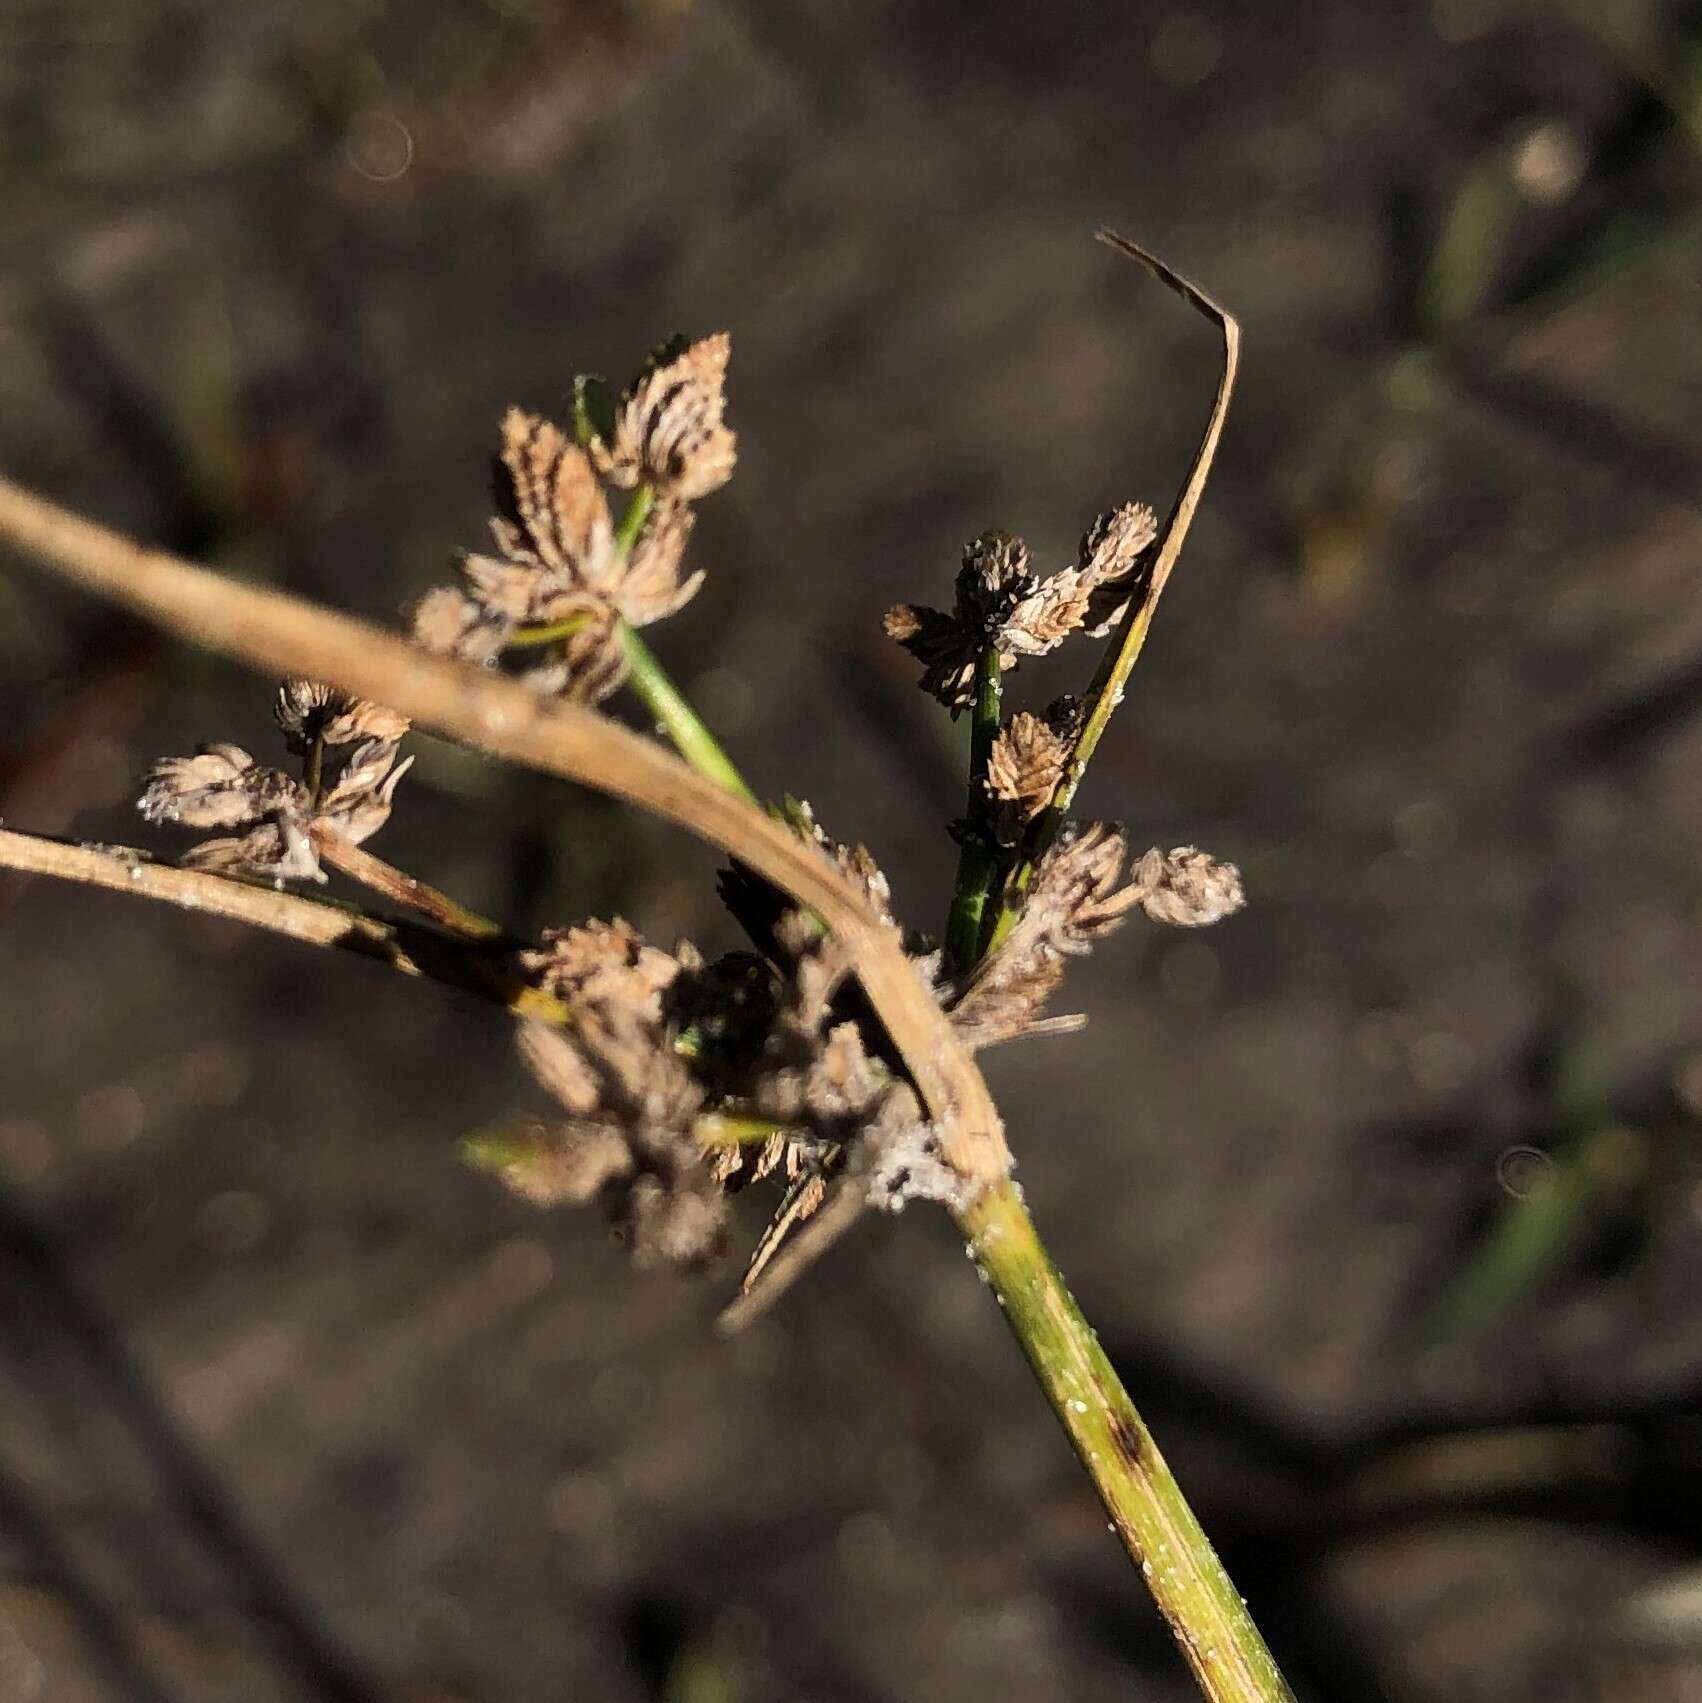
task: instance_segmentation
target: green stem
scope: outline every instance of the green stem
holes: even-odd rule
[[[1136,1561],[1202,1692],[1213,1703],[1293,1703],[1293,1697],[1240,1597],[1092,1331],[1048,1255],[1014,1184],[1007,1181],[989,1188],[955,1214],[969,1247],[1131,1558]]]
[[[522,624],[512,629],[505,642],[504,649],[535,648],[570,638],[591,624],[593,617],[590,613],[582,612],[549,623]]]
[[[758,1114],[729,1110],[701,1114],[695,1121],[693,1133],[700,1144],[706,1148],[761,1144],[790,1126]]]
[[[636,541],[653,506],[654,497],[652,489],[646,485],[640,485],[634,491],[616,528],[614,540],[617,551],[623,556],[629,553]]]
[[[985,938],[989,951],[1003,941],[1018,917],[1037,865],[1063,825],[1093,754],[1121,698],[1123,686],[1143,650],[1157,599],[1148,596],[1104,654],[1087,691],[1088,712],[1065,772],[1050,804],[1029,830],[1022,855],[1007,880],[1000,907]]]
[[[1001,722],[1001,665],[997,650],[989,645],[979,653],[976,671],[976,695],[972,712],[971,742],[965,831],[946,931],[946,948],[959,969],[967,969],[978,955],[984,913],[999,872],[999,857],[993,843],[985,782],[989,758]]]
[[[629,669],[627,683],[675,746],[682,758],[702,775],[753,804],[758,801],[741,774],[634,628],[623,619],[618,626]]]
[[[1139,1566],[1205,1697],[1212,1703],[1293,1703],[1293,1698],[1239,1596],[1106,1356],[1046,1251],[1015,1184],[1007,1181],[986,1188],[954,1214],[974,1257],[1132,1560]],[[692,767],[742,797],[753,798],[741,776],[636,634],[623,623],[633,686]],[[978,709],[971,755],[997,733],[997,671],[978,670]]]

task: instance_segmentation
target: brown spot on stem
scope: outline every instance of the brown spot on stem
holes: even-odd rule
[[[1114,1410],[1109,1414],[1108,1427],[1110,1440],[1125,1463],[1135,1471],[1145,1471],[1146,1442],[1138,1425],[1132,1417]]]

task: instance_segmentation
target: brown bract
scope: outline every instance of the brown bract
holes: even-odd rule
[[[535,985],[570,1005],[593,1004],[631,1009],[655,1024],[661,1022],[664,994],[688,965],[695,968],[702,960],[686,943],[673,955],[647,944],[631,924],[619,916],[609,921],[595,919],[563,929],[545,931],[541,948],[518,953],[518,960]]]

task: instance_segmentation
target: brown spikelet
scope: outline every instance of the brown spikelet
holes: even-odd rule
[[[1057,951],[1067,954],[1085,954],[1093,942],[1112,932],[1144,897],[1138,885],[1119,886],[1126,854],[1126,840],[1120,829],[1104,822],[1074,826],[1060,835],[1038,864],[1022,918]]]
[[[1192,846],[1179,846],[1165,854],[1155,847],[1144,854],[1131,872],[1133,887],[1138,891],[1141,907],[1152,920],[1183,927],[1209,926],[1244,908],[1246,901],[1239,870],[1234,864],[1218,860]]]
[[[1122,619],[1130,600],[1144,585],[1148,551],[1157,536],[1158,524],[1154,511],[1146,504],[1127,504],[1101,514],[1083,536],[1079,545],[1078,565],[1090,588],[1089,606],[1084,621],[1084,632],[1093,637],[1105,637]]]
[[[409,614],[414,641],[438,655],[453,655],[478,664],[487,664],[499,654],[511,623],[501,619],[493,620],[483,606],[459,586],[443,586],[431,588],[414,603]]]
[[[564,624],[572,629],[548,645],[518,653],[535,659],[517,671],[517,678],[541,694],[593,705],[605,700],[624,683],[628,668],[626,652],[620,636],[619,609],[595,595],[568,592],[549,597],[539,605],[539,620],[547,625]]]
[[[588,1117],[597,1106],[599,1095],[597,1075],[584,1051],[575,1045],[559,1030],[540,1023],[524,1023],[516,1031],[516,1044],[523,1061],[541,1086],[561,1103],[565,1110],[578,1117]]]
[[[370,739],[355,748],[337,780],[323,795],[315,811],[314,822],[337,833],[352,844],[359,845],[379,830],[389,818],[398,784],[415,761],[412,756],[398,762],[398,745],[392,740]]]
[[[522,1024],[517,1035],[523,1061],[568,1114],[533,1141],[533,1163],[497,1172],[535,1201],[582,1200],[597,1192],[606,1203],[615,1229],[629,1242],[636,1263],[695,1268],[716,1257],[725,1242],[727,1206],[696,1135],[703,1094],[673,1049],[667,1028],[653,1015],[645,998],[622,1000],[618,993],[605,1002],[584,1005],[566,1032],[535,1023]],[[606,925],[599,936],[588,930],[560,959],[634,956],[624,925]]]
[[[1069,751],[1063,738],[1042,718],[1024,710],[1015,714],[999,733],[989,753],[985,783],[991,805],[991,820],[995,837],[1004,845],[1016,844],[1028,822],[1041,813],[1051,801],[1061,779]]]
[[[718,489],[731,475],[736,459],[736,438],[724,423],[724,385],[731,341],[725,332],[694,342],[676,353],[671,349],[634,384],[619,405],[612,443],[601,450],[602,471],[617,485],[629,487],[643,481],[677,501],[691,502]]]
[[[335,747],[371,739],[395,742],[411,729],[410,718],[363,698],[356,697],[325,683],[293,677],[281,683],[273,707],[273,715],[291,751],[303,755],[316,740]]]
[[[698,592],[704,579],[701,570],[683,579],[681,573],[685,549],[694,524],[694,513],[685,503],[665,498],[657,498],[633,547],[615,595],[623,616],[635,627],[644,627],[678,612]]]
[[[593,1120],[570,1120],[554,1124],[536,1120],[505,1134],[500,1144],[492,1143],[488,1151],[471,1155],[480,1168],[492,1171],[516,1196],[540,1208],[586,1205],[596,1199],[604,1190],[629,1178],[634,1167],[629,1147],[613,1126]]]
[[[1063,979],[1064,968],[1061,956],[1032,935],[1015,932],[981,961],[965,986],[948,1007],[954,1029],[963,1044],[972,1051],[1005,1043],[1023,1035],[1042,1015],[1046,1005]]]
[[[552,422],[512,407],[503,418],[501,450],[492,484],[499,511],[491,526],[500,551],[513,562],[540,564],[591,590],[602,586],[614,570],[612,525],[606,501],[587,453]]]
[[[287,817],[258,825],[243,836],[208,840],[194,847],[180,859],[182,867],[235,877],[262,877],[276,881],[307,880],[323,883],[326,879],[302,820]]]
[[[246,751],[230,743],[203,744],[192,757],[163,758],[153,766],[137,808],[150,822],[174,822],[190,828],[225,828],[243,826],[255,821],[265,812],[260,793],[272,771],[261,769]]]
[[[314,843],[315,833],[332,833],[358,846],[381,827],[390,815],[396,790],[413,759],[399,761],[397,739],[370,736],[346,751],[339,748],[363,726],[382,730],[407,729],[407,720],[379,706],[301,679],[284,684],[274,710],[288,741],[299,750],[312,746],[318,753],[309,766],[311,785],[254,761],[245,750],[230,744],[204,745],[194,756],[163,759],[154,765],[137,807],[148,820],[198,829],[248,829],[245,834],[214,839],[197,846],[183,860],[184,866],[227,875],[259,876],[275,880],[324,880]],[[341,752],[334,762],[326,750]]]
[[[1100,516],[1082,539],[1078,564],[1040,580],[1032,571],[1030,551],[1021,539],[1002,531],[985,532],[965,547],[951,612],[905,603],[891,608],[884,619],[885,632],[924,664],[923,688],[957,714],[972,701],[976,659],[983,649],[993,647],[1004,670],[1014,667],[1021,658],[1045,656],[1076,631],[1102,632],[1125,608],[1142,555],[1157,531],[1151,509],[1133,503]]]
[[[1096,940],[1111,932],[1144,897],[1139,886],[1118,887],[1127,846],[1120,831],[1104,823],[1066,830],[1040,860],[1018,920],[1000,945],[984,957],[955,994],[947,993],[947,1008],[959,1034],[972,1049],[1016,1039],[1040,1022],[1046,1005],[1062,980],[1065,957],[1084,955]]]
[[[1071,567],[1045,579],[1014,606],[999,633],[1001,648],[1020,656],[1038,657],[1050,652],[1084,624],[1093,591],[1080,570]]]
[[[542,948],[520,952],[516,957],[534,985],[572,1007],[588,1004],[614,1005],[637,1011],[647,1022],[661,1022],[664,995],[681,973],[680,959],[648,944],[631,924],[618,916],[608,922],[595,919],[564,929],[544,931]]]

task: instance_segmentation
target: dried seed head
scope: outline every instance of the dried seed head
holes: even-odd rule
[[[956,714],[973,702],[978,636],[954,616],[928,607],[899,604],[888,610],[883,618],[883,630],[925,667],[921,688]]]
[[[335,784],[325,791],[314,814],[314,821],[357,846],[375,834],[388,820],[398,785],[415,760],[412,756],[398,762],[399,746],[393,741],[374,737],[355,747]]]
[[[559,1030],[541,1023],[530,1022],[520,1024],[516,1034],[516,1044],[523,1061],[541,1086],[558,1100],[567,1112],[578,1118],[588,1118],[598,1106],[600,1095],[599,1078],[585,1052]]]
[[[948,990],[945,1002],[956,1032],[972,1050],[1013,1040],[1034,1026],[1063,978],[1063,957],[1086,954],[1095,940],[1110,932],[1142,897],[1138,889],[1117,890],[1126,848],[1121,832],[1101,823],[1063,833],[1039,862],[1019,919],[1001,944],[983,958],[954,994]]]
[[[428,590],[411,608],[410,621],[415,642],[437,655],[454,655],[483,666],[493,662],[502,649],[510,623],[492,619],[488,610],[460,587],[444,586]]]
[[[643,627],[674,614],[695,596],[705,578],[701,570],[682,580],[681,573],[684,551],[694,525],[694,512],[682,502],[662,498],[656,499],[630,554],[617,592],[621,611],[632,626]]]
[[[991,637],[1031,582],[1029,547],[1021,538],[1001,530],[991,530],[965,545],[956,584],[957,612],[966,625],[979,626],[985,636]]]
[[[605,1124],[588,1120],[550,1124],[535,1120],[494,1140],[477,1140],[467,1143],[463,1150],[476,1167],[493,1172],[515,1195],[540,1208],[587,1205],[612,1184],[623,1181],[631,1175],[632,1161],[629,1149],[616,1130]]]
[[[696,1138],[696,1123],[703,1095],[673,1051],[661,1023],[630,1005],[599,1004],[579,1011],[571,1033],[523,1023],[518,1036],[522,1057],[541,1084],[560,1101],[569,1116],[555,1129],[550,1148],[571,1157],[574,1183],[592,1178],[608,1203],[615,1226],[630,1239],[635,1259],[642,1264],[665,1263],[689,1269],[719,1253],[725,1235],[726,1207]],[[540,1188],[536,1173],[522,1178]]]
[[[597,704],[618,688],[628,672],[619,620],[644,626],[679,610],[700,588],[701,574],[682,579],[682,561],[693,518],[684,501],[705,478],[703,457],[730,451],[731,437],[719,424],[719,401],[705,404],[706,384],[719,398],[719,370],[725,366],[725,340],[717,353],[711,342],[685,350],[652,371],[639,387],[655,404],[651,448],[672,457],[673,476],[657,489],[646,521],[629,552],[619,550],[597,467],[613,472],[609,448],[597,439],[590,453],[551,421],[511,408],[502,421],[502,450],[495,464],[494,492],[499,512],[490,523],[499,556],[468,553],[457,562],[459,584],[429,591],[412,610],[413,635],[425,648],[488,666],[511,651],[517,678],[540,693]],[[702,433],[694,438],[685,418],[695,408]],[[631,484],[651,470],[633,460]]]
[[[1032,935],[1015,931],[981,961],[962,989],[948,1005],[948,1013],[960,1042],[971,1052],[1006,1043],[1022,1036],[1041,1019],[1047,1004],[1064,978],[1062,957]]]
[[[613,442],[592,446],[607,477],[626,488],[644,481],[675,501],[691,502],[716,490],[730,478],[736,460],[736,439],[724,423],[724,382],[730,351],[730,338],[723,332],[682,348],[670,345],[624,396],[618,410]]]
[[[1077,630],[1104,632],[1127,604],[1132,577],[1156,527],[1150,510],[1141,505],[1127,505],[1099,517],[1083,538],[1079,563],[1041,580],[1033,574],[1029,549],[1020,539],[1001,531],[987,532],[966,546],[950,613],[905,603],[887,611],[884,630],[925,665],[922,687],[956,713],[973,701],[976,656],[991,645],[1005,670],[1015,666],[1020,658],[1046,655]]]
[[[413,759],[397,763],[398,745],[391,737],[369,737],[353,747],[335,778],[312,795],[305,784],[277,770],[257,765],[243,749],[227,744],[204,746],[194,757],[165,759],[155,764],[138,806],[149,820],[199,828],[248,828],[247,834],[204,842],[182,859],[185,866],[223,874],[324,881],[312,836],[327,831],[359,845],[387,821],[398,783]],[[278,721],[292,742],[320,740],[334,746],[354,737],[360,727],[406,728],[405,717],[309,681],[287,681],[274,705]]]
[[[1145,504],[1127,504],[1101,514],[1083,536],[1079,545],[1078,566],[1091,592],[1084,628],[1090,636],[1105,636],[1121,620],[1132,595],[1140,588],[1146,563],[1143,558],[1156,537],[1159,523],[1153,510]]]
[[[618,1007],[638,1013],[647,1023],[660,1024],[665,994],[681,973],[680,959],[646,943],[630,922],[618,917],[609,921],[593,920],[564,929],[544,932],[542,949],[521,952],[517,957],[532,984],[573,1008],[588,1004]]]
[[[280,781],[291,786],[290,778],[256,765],[250,754],[231,743],[201,745],[194,756],[162,759],[154,764],[137,807],[149,822],[174,822],[190,828],[226,828],[246,826],[263,818]]]
[[[147,819],[195,828],[249,828],[248,834],[205,842],[184,857],[183,866],[224,874],[323,881],[309,833],[310,803],[305,787],[286,774],[257,765],[239,746],[220,744],[205,746],[193,757],[164,759],[154,765],[138,807]]]
[[[655,1174],[640,1175],[628,1193],[616,1224],[630,1246],[635,1265],[644,1270],[662,1266],[685,1272],[700,1270],[716,1261],[727,1248],[728,1209],[725,1198],[705,1172],[699,1177],[669,1180]]]
[[[493,473],[493,491],[499,512],[491,527],[499,549],[512,561],[542,566],[587,589],[602,587],[616,572],[613,529],[606,501],[588,454],[554,423],[512,407],[502,421],[502,448]]]
[[[1024,915],[1056,951],[1079,956],[1089,950],[1092,942],[1112,932],[1143,897],[1137,886],[1118,888],[1126,853],[1126,840],[1120,829],[1110,824],[1092,823],[1067,827],[1037,865]]]
[[[292,753],[305,754],[317,740],[333,747],[371,739],[395,742],[410,730],[410,718],[365,699],[353,696],[332,685],[294,677],[281,683],[274,704],[274,717]]]
[[[1242,909],[1246,902],[1239,871],[1234,864],[1216,860],[1193,846],[1179,846],[1165,854],[1155,847],[1143,855],[1130,874],[1142,908],[1152,920],[1186,928],[1214,924]]]
[[[513,625],[542,618],[542,605],[564,587],[564,579],[532,562],[494,557],[474,552],[463,552],[456,560],[456,572],[487,621]]]
[[[1026,825],[1048,807],[1060,781],[1068,755],[1066,741],[1043,719],[1028,712],[1018,712],[1000,731],[989,752],[985,784],[992,806],[992,826],[996,838],[1004,845],[1016,845]]]

